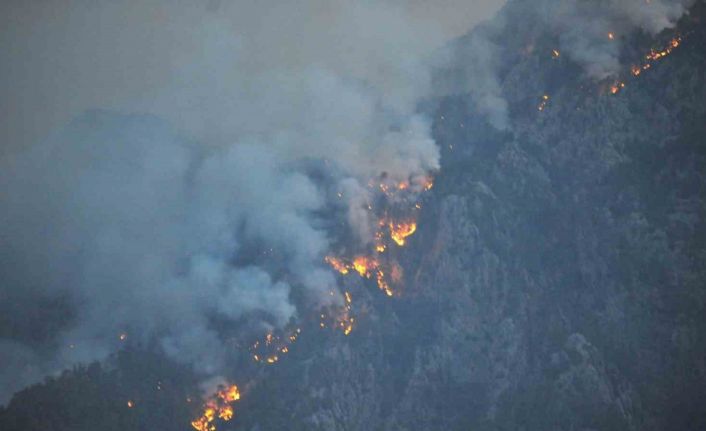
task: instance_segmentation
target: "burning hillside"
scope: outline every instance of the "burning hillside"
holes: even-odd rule
[[[393,285],[402,282],[402,270],[393,257],[395,253],[391,246],[404,247],[409,239],[417,230],[417,215],[422,206],[418,200],[420,194],[431,189],[434,181],[428,176],[414,178],[412,181],[402,181],[397,183],[386,181],[383,177],[375,187],[371,181],[369,187],[380,190],[380,195],[374,198],[379,204],[375,206],[368,204],[367,209],[373,214],[373,218],[377,220],[374,234],[370,246],[364,247],[351,256],[326,256],[325,261],[337,272],[343,276],[353,272],[366,279],[374,279],[379,289],[389,296],[395,296]]]
[[[234,417],[234,411],[233,404],[240,399],[240,393],[237,385],[231,385],[227,387],[221,388],[213,395],[208,398],[204,404],[203,411],[200,417],[191,422],[192,427],[198,431],[216,431],[218,421],[228,422]]]
[[[633,64],[630,68],[629,73],[623,73],[617,78],[605,81],[601,85],[601,92],[606,92],[612,95],[616,95],[626,88],[627,84],[626,82],[629,77],[638,78],[646,72],[653,68],[656,63],[664,59],[674,52],[683,43],[684,37],[680,35],[676,35],[664,46],[660,48],[651,48],[649,52],[642,57],[644,61],[640,64]],[[546,109],[550,99],[550,95],[544,94],[537,106],[537,110],[541,112]],[[558,58],[558,52],[555,48],[552,52],[552,58]],[[614,32],[609,33],[609,40],[615,40]]]
[[[403,280],[403,270],[395,258],[395,249],[406,246],[409,239],[417,230],[417,215],[422,206],[418,199],[420,194],[431,189],[433,185],[432,179],[426,175],[412,180],[394,183],[382,178],[376,187],[370,184],[370,189],[375,191],[366,207],[377,219],[375,232],[369,242],[361,247],[359,252],[350,257],[325,256],[324,260],[334,271],[342,275],[356,274],[362,278],[374,280],[379,290],[389,297],[398,295],[393,286],[399,286]],[[250,346],[250,353],[253,361],[267,365],[276,364],[288,353],[301,334],[301,328],[296,327],[275,332],[267,332],[263,339],[257,340]],[[206,400],[202,414],[190,424],[198,431],[216,431],[218,421],[229,421],[234,415],[232,404],[241,397],[236,385],[224,389],[220,389]],[[352,333],[357,318],[353,315],[353,295],[348,291],[343,291],[342,305],[332,305],[320,310],[319,327],[323,329],[329,328],[341,331],[346,337]],[[372,201],[376,203],[374,208]]]
[[[672,38],[668,45],[660,49],[652,49],[644,58],[645,62],[640,65],[633,65],[631,68],[631,72],[633,76],[637,76],[641,75],[643,71],[649,70],[653,65],[655,63],[663,59],[668,56],[682,44],[682,36],[677,36]]]

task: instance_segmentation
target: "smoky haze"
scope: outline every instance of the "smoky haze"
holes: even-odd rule
[[[475,105],[474,114],[482,116],[495,128],[503,130],[512,129],[508,103],[502,89],[502,62],[521,53],[506,51],[507,40],[503,40],[508,22],[515,26],[519,22],[532,26],[555,37],[558,51],[582,69],[584,77],[594,81],[615,79],[626,66],[621,61],[620,55],[626,38],[640,31],[653,37],[662,31],[675,27],[679,19],[687,13],[694,0],[511,0],[512,5],[508,7],[494,19],[479,26],[471,33],[460,38],[445,51],[445,56],[454,60],[441,66],[451,66],[454,71],[451,76],[435,82],[435,91],[453,94],[469,94]],[[525,46],[525,55],[533,50],[535,41],[528,39]],[[504,14],[508,11],[514,16],[509,17]]]
[[[312,305],[339,300],[333,274],[321,264],[332,238],[320,213],[327,205],[326,187],[345,191],[346,221],[362,243],[370,239],[369,221],[359,208],[365,200],[366,180],[383,172],[401,181],[439,169],[439,152],[430,134],[430,120],[416,111],[419,100],[434,95],[430,84],[433,67],[442,59],[429,54],[491,15],[502,5],[500,1],[405,1],[357,2],[308,0],[303,2],[154,1],[104,1],[4,2],[0,9],[0,98],[2,102],[0,180],[0,218],[3,331],[0,340],[0,403],[24,386],[76,363],[104,358],[119,347],[118,334],[126,332],[131,339],[155,340],[167,353],[209,376],[221,372],[225,359],[219,332],[209,323],[212,316],[232,322],[253,312],[264,313],[263,324],[280,326],[299,316],[291,295],[296,288]],[[321,186],[296,166],[302,158],[326,161],[335,183]],[[60,326],[36,330],[48,309],[59,308]]]

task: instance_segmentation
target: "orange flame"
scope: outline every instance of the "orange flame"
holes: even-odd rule
[[[671,54],[673,50],[680,46],[682,41],[681,37],[677,36],[671,40],[665,48],[658,50],[652,49],[649,54],[645,56],[646,60],[651,61],[656,61],[661,59]]]
[[[263,341],[258,340],[253,343],[250,349],[254,362],[263,362],[267,364],[273,364],[279,361],[282,355],[290,352],[289,346],[296,342],[301,332],[300,327],[293,330],[290,330],[289,335],[284,334],[280,335],[276,335],[271,332],[266,334]]]
[[[406,242],[406,238],[410,236],[415,233],[417,226],[416,222],[411,221],[407,222],[398,222],[400,223],[389,222],[390,235],[394,242],[399,246],[404,246]]]
[[[362,277],[369,278],[371,277],[372,273],[379,265],[375,259],[364,256],[359,256],[354,259],[353,263],[353,267],[358,274]]]
[[[391,297],[394,295],[394,291],[392,290],[390,286],[385,279],[385,275],[383,271],[379,269],[376,273],[376,279],[378,286],[380,290],[384,291],[387,296]]]
[[[332,268],[341,274],[346,275],[350,270],[349,266],[345,264],[342,260],[331,256],[325,256],[325,262],[329,264]]]
[[[615,94],[614,95],[618,93],[626,86],[624,82],[623,82],[618,81],[611,85],[610,90],[611,94]]]
[[[545,93],[542,97],[542,99],[539,104],[537,108],[539,111],[543,111],[546,107],[550,99],[550,96],[546,94]]]
[[[231,385],[224,389],[220,389],[205,402],[203,412],[200,417],[191,422],[192,427],[198,431],[216,431],[216,418],[226,422],[232,419],[234,415],[234,410],[231,404],[240,399],[240,393],[237,385]]]
[[[433,178],[429,176],[425,177],[424,176],[421,182],[421,183],[423,191],[428,191],[432,189],[434,184],[433,182]]]
[[[638,77],[644,72],[650,69],[654,63],[661,60],[669,55],[682,44],[682,39],[679,35],[670,40],[666,47],[662,49],[651,49],[649,53],[645,57],[646,62],[641,65],[632,65],[630,72],[634,77]],[[615,87],[611,87],[612,94],[616,94],[620,89],[613,91]]]

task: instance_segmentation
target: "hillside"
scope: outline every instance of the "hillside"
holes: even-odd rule
[[[507,102],[509,127],[493,126],[473,94],[455,94],[429,101],[424,107],[433,117],[433,134],[442,152],[441,169],[423,203],[418,229],[398,256],[406,278],[400,298],[390,299],[374,287],[374,281],[340,277],[354,297],[358,324],[349,336],[318,330],[316,320],[302,322],[302,336],[286,359],[267,367],[252,363],[246,351],[232,364],[232,375],[244,391],[233,421],[219,424],[219,430],[575,430],[706,430],[706,139],[706,3],[698,2],[676,28],[653,36],[638,32],[622,35],[626,68],[616,95],[610,90],[615,81],[590,79],[567,55],[552,55],[560,36],[525,18],[526,1],[510,1],[496,21],[479,30],[501,49],[497,71],[500,93]],[[190,429],[188,420],[197,410],[183,401],[194,392],[196,377],[158,355],[130,352],[103,367],[96,365],[21,391],[0,414],[0,430],[26,430]],[[636,77],[628,65],[641,61],[652,48],[668,46],[677,35],[682,37],[679,47]],[[470,35],[457,41],[458,69],[444,71],[448,76],[460,73]],[[141,384],[163,379],[170,382],[159,397]],[[136,392],[149,401],[127,410],[123,400]],[[58,401],[39,410],[30,407],[47,399]],[[130,363],[130,354],[146,356]],[[95,393],[112,395],[101,402]]]

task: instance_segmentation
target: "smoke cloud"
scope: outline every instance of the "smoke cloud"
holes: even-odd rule
[[[502,66],[518,54],[507,49],[517,40],[508,41],[517,32],[525,36],[554,35],[558,40],[558,48],[562,54],[581,67],[588,79],[601,80],[616,76],[626,69],[620,58],[623,38],[639,31],[655,36],[663,30],[673,28],[688,11],[695,0],[512,0],[490,21],[481,23],[470,33],[458,39],[437,54],[442,64],[449,68],[440,73],[435,83],[435,91],[445,94],[462,94],[470,96],[473,103],[473,114],[483,116],[492,127],[501,130],[512,129],[508,103],[503,92]],[[528,53],[533,50],[532,41],[522,40]]]
[[[589,77],[597,79],[603,79],[619,74],[622,66],[620,62],[621,37],[639,30],[655,35],[664,30],[675,26],[677,22],[687,11],[693,0],[604,0],[598,1],[569,0],[560,2],[552,1],[544,1],[535,9],[551,29],[560,35],[560,49],[583,67]]]
[[[393,180],[414,179],[438,168],[439,151],[430,135],[430,121],[416,111],[419,100],[432,94],[430,53],[498,9],[497,2],[446,0],[429,7],[426,2],[394,0],[367,2],[309,0],[302,2],[197,2],[154,0],[145,2],[77,1],[5,2],[1,8],[0,67],[3,148],[0,163],[0,241],[1,306],[0,337],[0,403],[21,387],[75,363],[104,358],[120,347],[119,333],[144,343],[157,342],[167,353],[206,374],[220,373],[228,356],[215,320],[231,322],[256,314],[265,325],[282,326],[299,315],[293,292],[313,306],[337,300],[335,278],[321,261],[333,238],[327,213],[331,188],[345,196],[348,225],[363,243],[370,238],[370,223],[362,207],[368,179],[384,173]],[[310,159],[329,169],[333,184],[320,184],[299,165]]]

